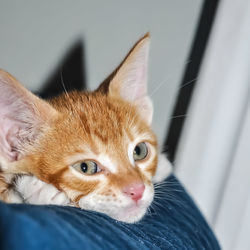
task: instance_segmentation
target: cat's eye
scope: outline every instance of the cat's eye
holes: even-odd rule
[[[145,159],[148,154],[148,151],[146,143],[142,142],[142,143],[137,144],[135,148],[134,147],[133,156],[134,160],[137,161]]]
[[[101,171],[100,167],[93,161],[84,161],[76,163],[72,166],[72,167],[79,171],[80,172],[81,172],[87,175],[92,175],[97,173]]]

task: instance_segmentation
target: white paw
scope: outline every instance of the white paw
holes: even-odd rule
[[[68,205],[70,202],[68,198],[64,192],[60,191],[52,185],[44,182],[33,176],[30,176],[24,175],[17,178],[16,183],[16,191],[22,196],[25,203],[34,204],[45,204],[64,205]]]
[[[20,194],[16,192],[14,191],[16,190],[10,190],[8,193],[8,202],[11,203],[23,203],[23,200]]]
[[[169,161],[164,154],[160,154],[158,157],[158,163],[155,175],[153,178],[153,183],[157,183],[162,181],[170,175],[172,171],[172,165]]]

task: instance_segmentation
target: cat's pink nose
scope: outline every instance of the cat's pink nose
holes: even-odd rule
[[[131,184],[127,186],[122,189],[123,193],[124,193],[129,196],[132,197],[130,198],[136,202],[142,198],[144,190],[145,190],[145,185],[142,183],[133,183],[135,184]]]

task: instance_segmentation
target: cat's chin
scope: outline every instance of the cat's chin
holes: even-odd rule
[[[122,222],[129,223],[135,223],[141,220],[146,213],[148,208],[151,204],[153,200],[154,196],[154,192],[153,185],[146,185],[142,199],[141,199],[136,202],[126,195],[121,193],[118,200],[114,199],[114,200],[109,199],[109,201],[104,199],[100,199],[100,195],[93,193],[88,195],[81,198],[78,203],[80,208],[87,210],[99,212],[105,214],[114,219]]]
[[[79,205],[82,209],[86,210],[99,212],[107,215],[115,220],[127,223],[135,223],[141,220],[146,213],[146,212],[152,201],[153,197],[153,196],[148,199],[140,202],[137,204],[133,203],[129,203],[127,206],[122,206],[118,209],[107,208],[106,209],[104,205],[102,206],[94,206],[96,205],[91,206],[89,201],[87,205],[84,201],[83,203],[84,199],[79,201]]]
[[[139,221],[143,218],[146,213],[147,209],[147,207],[138,206],[134,206],[126,209],[122,209],[119,213],[109,216],[116,220],[127,223],[135,223]]]

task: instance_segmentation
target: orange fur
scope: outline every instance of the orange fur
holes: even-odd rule
[[[91,93],[83,93],[73,92],[66,95],[60,96],[50,102],[54,109],[59,112],[57,119],[51,124],[49,128],[39,141],[37,145],[33,145],[32,153],[23,158],[19,167],[23,172],[27,172],[36,176],[40,179],[54,185],[61,190],[67,188],[73,189],[81,192],[85,195],[92,191],[98,183],[96,181],[84,183],[71,174],[65,178],[66,173],[69,171],[65,159],[70,155],[81,153],[84,155],[84,148],[96,153],[102,152],[111,157],[117,164],[118,172],[115,174],[109,173],[109,181],[107,188],[111,186],[119,189],[131,182],[146,181],[139,168],[133,168],[129,162],[127,155],[128,136],[133,141],[137,135],[131,133],[131,127],[136,127],[141,134],[145,133],[149,134],[148,142],[154,147],[157,145],[155,136],[146,123],[141,119],[134,106],[121,100],[101,94],[97,92]],[[151,164],[146,170],[153,176],[157,163],[156,154]],[[106,190],[103,186],[101,190]]]

